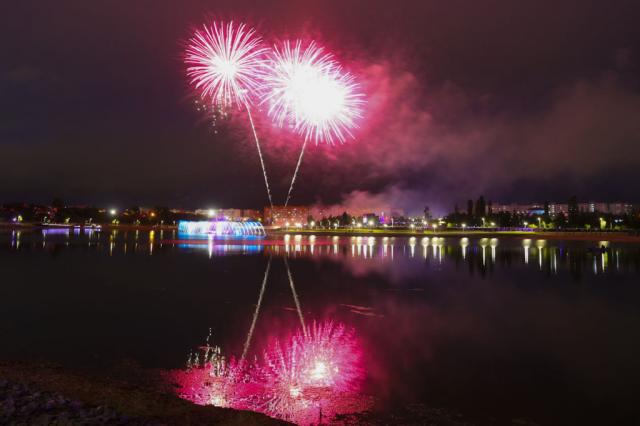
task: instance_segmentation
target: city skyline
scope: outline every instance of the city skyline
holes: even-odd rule
[[[469,199],[465,205],[456,204],[449,210],[442,212],[432,211],[427,204],[422,211],[410,212],[391,206],[342,206],[304,205],[276,205],[259,208],[218,207],[213,205],[188,208],[173,206],[132,206],[124,207],[113,204],[99,206],[83,204],[78,205],[66,204],[58,198],[49,204],[27,203],[0,203],[0,224],[3,219],[11,221],[11,212],[15,217],[23,210],[34,216],[52,218],[58,210],[90,211],[111,219],[125,215],[133,214],[153,218],[157,213],[166,212],[178,215],[188,215],[213,220],[238,220],[259,219],[269,223],[282,225],[286,223],[307,223],[310,217],[318,220],[330,217],[338,217],[346,213],[351,217],[363,217],[374,216],[384,221],[384,218],[414,218],[427,217],[435,219],[456,215],[477,216],[507,214],[526,216],[541,216],[556,217],[560,215],[568,216],[572,209],[571,204],[574,203],[576,212],[591,214],[598,213],[615,216],[637,216],[640,207],[638,203],[624,202],[580,201],[574,197],[567,201],[559,203],[554,201],[519,203],[507,203],[486,200],[481,196],[475,200]]]

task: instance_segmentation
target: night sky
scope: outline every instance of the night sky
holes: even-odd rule
[[[0,202],[21,201],[50,202],[54,196],[78,204],[201,207],[263,207],[267,202],[256,150],[242,117],[236,115],[213,126],[207,114],[197,111],[182,61],[184,44],[194,28],[214,18],[243,20],[256,26],[267,41],[287,37],[316,38],[331,49],[347,69],[359,77],[368,102],[362,127],[346,145],[311,147],[305,157],[292,202],[301,203],[390,205],[420,211],[426,203],[441,212],[480,194],[495,201],[564,201],[574,193],[581,199],[640,201],[640,9],[638,1],[430,1],[298,1],[22,1],[3,6],[0,30]],[[284,138],[264,120],[259,126],[276,200],[284,199],[301,141]]]

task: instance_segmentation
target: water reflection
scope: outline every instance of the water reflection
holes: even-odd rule
[[[633,404],[624,399],[640,376],[637,345],[640,256],[639,246],[614,242],[568,242],[551,239],[425,237],[414,238],[294,234],[268,237],[260,242],[248,240],[178,239],[170,229],[46,232],[26,229],[0,232],[0,261],[4,269],[0,315],[5,351],[30,355],[35,347],[48,355],[70,349],[61,357],[110,360],[126,354],[154,367],[160,358],[160,368],[177,368],[189,347],[196,347],[211,326],[220,349],[209,343],[193,353],[190,370],[177,372],[181,395],[199,403],[249,408],[303,423],[321,423],[333,413],[361,410],[363,394],[405,402],[408,395],[427,402],[446,394],[456,404],[483,408],[496,403],[498,413],[507,406],[519,405],[513,418],[533,417],[542,411],[534,395],[550,395],[546,410],[555,414],[560,399],[575,407],[611,406],[608,415]],[[602,404],[603,397],[582,396],[585,388],[613,395]],[[365,381],[358,391],[349,389],[358,377]],[[555,419],[537,424],[577,424]],[[530,372],[551,371],[542,380]],[[41,319],[39,327],[33,327],[32,319]]]
[[[128,231],[115,229],[109,230],[99,230],[91,228],[48,228],[41,230],[12,230],[0,234],[0,249],[57,251],[61,248],[79,245],[105,252],[108,256],[146,254],[152,257],[167,251],[205,252],[209,258],[222,255],[249,254],[305,256],[313,258],[330,258],[350,264],[355,261],[421,262],[433,268],[449,264],[467,263],[469,274],[479,270],[482,274],[492,272],[496,266],[503,268],[529,265],[532,257],[537,270],[556,276],[566,270],[578,278],[584,273],[596,275],[627,270],[638,262],[638,252],[632,245],[607,241],[587,242],[548,241],[544,239],[492,238],[477,238],[411,237],[407,238],[391,237],[286,234],[282,236],[271,236],[264,240],[220,240],[206,237],[197,239],[176,239],[176,232],[158,229]]]
[[[462,259],[465,260],[466,258],[467,247],[469,246],[469,240],[467,237],[463,237],[462,239],[461,237],[460,243],[462,255]]]
[[[359,392],[364,376],[362,349],[354,329],[341,323],[335,323],[331,320],[313,321],[309,327],[306,323],[290,265],[287,256],[283,257],[291,293],[301,325],[291,329],[285,339],[269,336],[270,343],[254,353],[260,353],[249,362],[248,357],[268,282],[273,258],[271,254],[268,259],[257,302],[239,360],[229,355],[224,356],[221,347],[210,345],[211,329],[206,345],[190,355],[187,364],[187,370],[172,371],[167,377],[177,388],[178,396],[198,404],[210,405],[262,412],[269,415],[301,424],[322,424],[325,417],[331,419],[337,415],[364,411],[370,408],[369,399],[361,396]]]

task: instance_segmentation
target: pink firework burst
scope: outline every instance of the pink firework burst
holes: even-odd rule
[[[248,105],[252,101],[252,96],[260,86],[263,67],[263,62],[266,49],[262,47],[262,39],[255,34],[255,30],[248,28],[243,24],[234,25],[233,21],[228,23],[214,23],[210,26],[205,26],[196,32],[190,40],[186,50],[185,61],[187,65],[187,74],[195,88],[201,92],[202,97],[210,99],[216,104],[224,108],[232,106],[242,107]]]
[[[329,388],[334,391],[346,392],[356,390],[363,376],[363,370],[361,365],[362,353],[354,332],[341,324],[335,324],[330,321],[315,323],[306,329],[306,334],[301,330],[296,333],[283,345],[277,343],[269,350],[264,355],[265,372],[269,382],[276,382],[286,384],[293,395],[298,396],[297,388],[301,392],[308,388]]]
[[[293,44],[287,40],[279,46],[275,45],[269,54],[266,62],[265,89],[262,93],[262,102],[268,104],[268,115],[280,126],[289,125],[307,140],[314,140],[316,144],[322,141],[332,143],[336,140],[344,142],[347,136],[353,137],[352,130],[357,127],[357,119],[362,116],[363,95],[358,92],[358,85],[352,75],[344,71],[332,55],[323,48],[312,42],[304,47],[299,39]]]

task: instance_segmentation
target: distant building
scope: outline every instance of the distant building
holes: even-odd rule
[[[209,217],[210,218],[216,217],[218,213],[218,209],[196,209],[194,212],[196,215]]]
[[[528,214],[532,210],[541,209],[545,208],[541,205],[536,203],[526,204],[517,204],[519,203],[504,204],[496,203],[492,205],[492,209],[493,213],[501,213],[524,214]]]
[[[385,206],[365,206],[357,207],[349,206],[351,207],[337,205],[335,206],[313,206],[310,211],[314,218],[319,219],[326,218],[332,216],[340,216],[345,212],[351,216],[356,217],[361,217],[372,212],[381,219],[385,218],[389,219],[392,218],[404,217],[405,213],[403,209]]]
[[[393,218],[399,218],[404,217],[406,216],[406,212],[402,209],[398,208],[390,208],[385,210],[381,210],[379,215],[380,217]]]
[[[251,218],[255,219],[260,218],[260,213],[256,210],[244,210],[236,208],[228,208],[224,209],[199,209],[195,210],[195,214],[201,216],[213,219],[225,220],[238,221],[245,220]],[[258,215],[255,215],[255,212],[258,212]],[[252,214],[247,214],[248,211]]]
[[[609,205],[610,209],[609,212],[615,215],[619,215],[632,214],[634,210],[634,208],[633,204],[627,203],[622,203],[618,202],[616,203],[610,203]]]
[[[589,213],[595,213],[597,212],[605,214],[622,215],[633,213],[633,205],[629,203],[624,203],[620,202],[612,203],[599,202],[591,201],[578,204],[578,211]],[[505,212],[526,215],[540,215],[544,213],[544,204],[537,203],[521,204],[514,203],[508,204],[498,204],[493,205],[493,213]],[[563,203],[549,202],[549,216],[554,217],[560,214],[569,215],[569,209],[568,203]]]
[[[250,219],[261,221],[263,216],[261,211],[254,209],[245,209],[243,210],[242,211],[242,215],[243,219],[249,220]]]
[[[365,225],[374,226],[372,225],[377,225],[381,223],[380,218],[374,213],[367,213],[362,216],[362,223]]]
[[[241,209],[234,208],[230,208],[228,209],[220,209],[219,208],[217,217],[221,219],[230,220],[241,220],[243,216],[242,211]]]
[[[275,226],[288,226],[305,225],[310,212],[309,208],[304,206],[275,206],[271,207],[265,207],[263,216],[265,224]]]
[[[591,213],[595,213],[597,212],[607,214],[620,215],[631,214],[633,210],[633,205],[628,203],[614,202],[616,203],[594,202],[590,202],[586,203],[580,203],[579,206],[580,211]]]
[[[567,216],[569,212],[568,203],[549,203],[549,212],[550,216],[554,217],[560,214]]]

